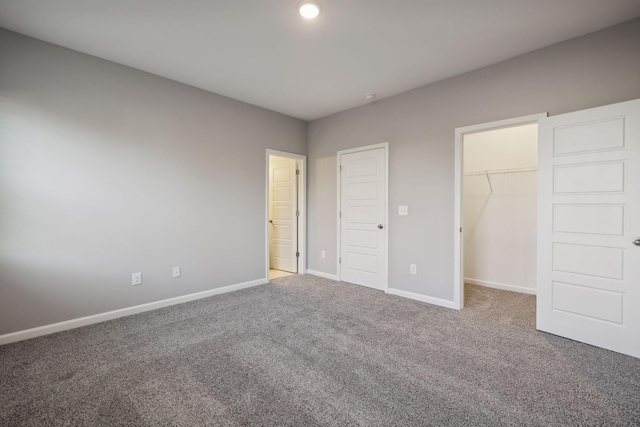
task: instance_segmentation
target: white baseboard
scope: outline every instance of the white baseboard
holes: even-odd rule
[[[306,272],[308,274],[328,279],[336,281],[338,281],[338,279],[337,275],[331,274],[326,273],[318,271],[307,269]]]
[[[397,289],[392,288],[388,288],[386,292],[390,294],[406,298],[423,302],[448,308],[455,309],[454,302],[452,301],[442,299],[414,293]]]
[[[110,320],[152,310],[196,300],[216,295],[235,291],[263,284],[268,283],[268,279],[264,278],[246,282],[209,290],[176,297],[158,301],[125,308],[83,317],[52,324],[6,334],[0,336],[0,345],[11,343],[80,327]]]
[[[492,288],[496,289],[509,291],[522,293],[536,295],[537,291],[536,289],[507,284],[496,282],[475,279],[469,278],[464,278],[464,282],[470,284]]]

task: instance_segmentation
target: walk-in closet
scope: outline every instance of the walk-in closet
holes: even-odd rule
[[[538,137],[537,123],[468,134],[463,137],[463,164],[464,178],[463,187],[464,255],[464,283],[530,294],[536,294],[537,151]]]

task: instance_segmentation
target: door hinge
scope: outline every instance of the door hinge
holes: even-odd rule
[[[300,253],[298,252],[296,252],[296,257],[299,257],[300,255]]]
[[[341,173],[343,171],[343,167],[344,166],[340,165],[340,169],[339,169]]]
[[[296,216],[300,216],[300,212],[298,209],[296,212]]]
[[[341,218],[341,211],[339,211],[339,218]]]
[[[460,227],[460,233],[462,233],[462,227]]]
[[[300,174],[300,170],[296,170],[296,175],[299,175]]]
[[[339,264],[341,264],[341,257],[339,257]]]

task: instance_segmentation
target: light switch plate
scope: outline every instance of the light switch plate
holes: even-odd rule
[[[407,216],[408,214],[408,206],[404,205],[398,207],[398,214],[402,216]]]

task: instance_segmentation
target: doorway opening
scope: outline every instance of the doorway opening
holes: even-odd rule
[[[266,277],[270,280],[294,274],[304,274],[306,269],[305,254],[306,194],[306,183],[305,176],[306,156],[299,155],[272,150],[267,150],[266,157],[266,221],[267,225],[266,234]]]
[[[537,284],[537,209],[538,121],[547,115],[536,115],[456,129],[456,218],[454,266],[455,281],[454,290],[454,308],[461,309],[464,305],[465,284],[531,294],[536,294]]]

